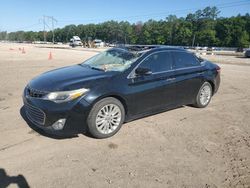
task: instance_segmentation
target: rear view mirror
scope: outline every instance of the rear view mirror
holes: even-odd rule
[[[152,73],[152,71],[148,68],[146,68],[140,67],[135,70],[136,75],[151,75]]]

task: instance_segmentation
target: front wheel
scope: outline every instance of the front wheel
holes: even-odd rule
[[[196,97],[196,101],[194,105],[195,107],[202,108],[206,107],[210,102],[211,101],[212,93],[212,87],[210,83],[209,82],[205,82],[201,87]]]
[[[111,97],[109,97],[101,100],[96,103],[92,108],[88,117],[87,122],[89,131],[93,137],[98,138],[107,138],[112,136],[118,132],[122,125],[124,121],[125,115],[125,111],[123,106],[121,102],[115,98]]]

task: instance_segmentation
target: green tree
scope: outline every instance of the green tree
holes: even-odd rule
[[[132,24],[126,21],[119,22],[112,20],[97,24],[81,24],[77,26],[73,24],[60,28],[55,29],[55,41],[60,42],[69,42],[70,38],[75,35],[80,36],[81,40],[97,39],[95,38],[101,39],[106,42],[114,42],[136,44],[155,44],[178,45],[184,45],[186,46],[191,45],[195,36],[195,43],[204,46],[218,46],[241,47],[248,47],[250,43],[250,16],[249,14],[226,18],[220,17],[219,16],[220,11],[215,7],[206,7],[206,8],[190,13],[184,18],[178,18],[174,15],[170,15],[164,20],[155,21],[151,19],[143,23],[140,21]],[[0,40],[23,41],[44,41],[44,35],[43,31],[34,32],[32,31],[17,31],[8,33],[3,30],[0,34]],[[52,32],[46,32],[46,41],[52,41]]]

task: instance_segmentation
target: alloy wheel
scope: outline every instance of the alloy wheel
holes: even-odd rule
[[[109,134],[116,130],[120,123],[122,114],[120,109],[117,105],[113,104],[107,104],[98,111],[96,118],[96,127],[99,132],[103,134]]]
[[[210,100],[211,96],[211,92],[212,94],[211,89],[208,85],[206,85],[201,89],[200,96],[200,103],[204,106],[208,104]]]

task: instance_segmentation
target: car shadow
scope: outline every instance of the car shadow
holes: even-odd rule
[[[6,169],[0,168],[0,188],[6,188],[13,184],[15,184],[17,187],[22,188],[28,188],[30,187],[25,177],[21,174],[20,174],[16,176],[11,176],[7,175],[6,171],[4,170]]]
[[[164,109],[154,112],[150,112],[152,113],[141,116],[130,119],[127,121],[123,123],[126,124],[133,121],[149,117],[159,114],[162,114],[166,112],[178,109],[188,107],[193,107],[191,108],[195,107],[191,105],[180,105],[182,106],[177,106],[173,108],[169,109]]]
[[[78,134],[65,134],[67,133],[61,134],[54,134],[47,132],[42,129],[39,128],[30,121],[27,117],[25,111],[24,107],[23,105],[20,109],[20,113],[21,117],[25,120],[28,126],[34,131],[38,133],[43,136],[54,139],[70,139],[78,137]],[[85,135],[86,136],[91,137],[90,134],[89,136],[86,130],[82,130],[84,131],[79,132],[79,134],[81,133]]]
[[[20,109],[20,114],[22,117],[26,122],[29,127],[34,131],[38,133],[43,136],[54,139],[70,139],[78,137],[78,134],[82,134],[86,136],[87,137],[91,138],[96,139],[96,138],[92,136],[89,132],[86,127],[88,126],[83,126],[84,128],[76,134],[54,134],[47,132],[42,129],[39,128],[30,121],[27,117],[25,111],[24,107],[23,105]],[[137,117],[124,122],[123,125],[125,125],[130,122],[140,119],[156,115],[157,114],[163,113],[169,111],[169,110],[173,110],[182,108],[189,107],[196,108],[192,105],[181,105],[183,106],[178,106],[174,108],[170,109],[164,109],[162,110],[151,114],[145,115],[141,117]],[[79,122],[74,122],[77,123]]]

